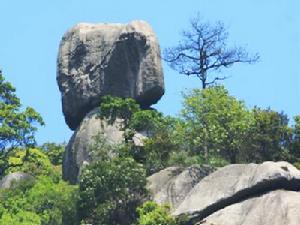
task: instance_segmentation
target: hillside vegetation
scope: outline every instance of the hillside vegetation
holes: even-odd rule
[[[26,224],[37,225],[116,224],[167,225],[184,224],[184,218],[175,219],[169,215],[169,206],[160,206],[153,202],[147,200],[149,196],[146,189],[146,177],[167,167],[172,166],[209,165],[213,167],[219,167],[233,163],[243,163],[284,160],[300,167],[300,116],[296,116],[291,123],[285,112],[277,112],[269,108],[265,109],[255,107],[250,109],[246,107],[245,103],[232,96],[223,86],[215,85],[202,90],[195,89],[183,95],[183,104],[181,112],[177,117],[166,116],[155,110],[142,110],[134,100],[108,96],[103,97],[100,105],[101,117],[113,123],[114,119],[121,118],[125,121],[123,127],[125,138],[125,142],[119,145],[108,143],[101,133],[95,137],[96,142],[90,148],[93,155],[91,163],[85,166],[81,174],[79,185],[71,185],[61,179],[61,167],[64,149],[64,145],[52,143],[46,143],[40,147],[35,144],[34,133],[38,124],[43,124],[42,117],[32,108],[23,109],[12,85],[5,80],[4,76],[0,73],[0,172],[1,178],[14,172],[24,172],[31,175],[34,179],[14,184],[11,188],[0,190],[0,224],[7,225],[12,224],[17,225]],[[144,146],[135,146],[132,139],[135,132],[144,132],[147,137],[144,142]]]

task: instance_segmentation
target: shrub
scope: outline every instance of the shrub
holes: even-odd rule
[[[76,194],[77,190],[76,186],[71,186],[64,182],[55,182],[50,178],[43,176],[39,176],[34,183],[24,183],[23,185],[19,185],[15,188],[1,190],[0,195],[0,224],[15,224],[60,225],[77,225],[76,208]]]
[[[164,205],[165,206],[160,206],[156,203],[152,201],[148,201],[143,204],[141,208],[140,206],[137,210],[139,216],[138,219],[138,224],[141,225],[176,225],[176,219],[171,216],[169,212],[170,208],[168,206]]]
[[[145,195],[146,191],[145,187],[146,183],[146,174],[142,165],[137,163],[134,159],[130,158],[116,156],[116,157],[102,161],[93,162],[84,169],[80,179],[79,200],[78,209],[79,207],[79,217],[84,223],[99,224],[128,224],[135,219],[135,208],[139,205],[141,200]]]
[[[59,179],[60,174],[54,170],[53,166],[50,161],[46,154],[44,154],[40,149],[31,148],[26,150],[22,149],[16,149],[12,150],[5,155],[2,159],[0,167],[1,167],[3,171],[3,176],[13,172],[24,172],[36,176],[43,175],[50,176],[56,179]]]

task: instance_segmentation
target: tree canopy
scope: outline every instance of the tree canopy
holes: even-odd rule
[[[0,150],[2,151],[9,147],[20,146],[31,146],[35,144],[34,134],[37,129],[34,125],[44,125],[43,119],[33,108],[29,107],[25,108],[25,110],[22,110],[22,106],[20,100],[15,93],[16,89],[9,82],[5,81],[4,77],[0,70]]]

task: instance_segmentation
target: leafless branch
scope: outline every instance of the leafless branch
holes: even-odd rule
[[[223,23],[219,22],[212,24],[204,21],[198,16],[192,19],[190,23],[191,25],[190,29],[182,32],[183,40],[179,45],[174,47],[165,49],[164,54],[164,59],[171,67],[180,73],[188,76],[193,75],[197,77],[201,80],[203,88],[216,82],[228,78],[224,76],[215,76],[209,83],[207,80],[208,76],[212,76],[211,71],[221,72],[222,68],[227,68],[237,63],[247,63],[251,64],[256,62],[260,59],[258,54],[250,56],[244,48],[236,47],[228,48],[226,44],[228,36],[228,34]]]

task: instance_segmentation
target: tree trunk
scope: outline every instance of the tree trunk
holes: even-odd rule
[[[236,155],[236,151],[232,150],[231,150],[229,155],[230,159],[230,163],[233,164],[237,163],[237,160],[236,157],[237,159]]]

